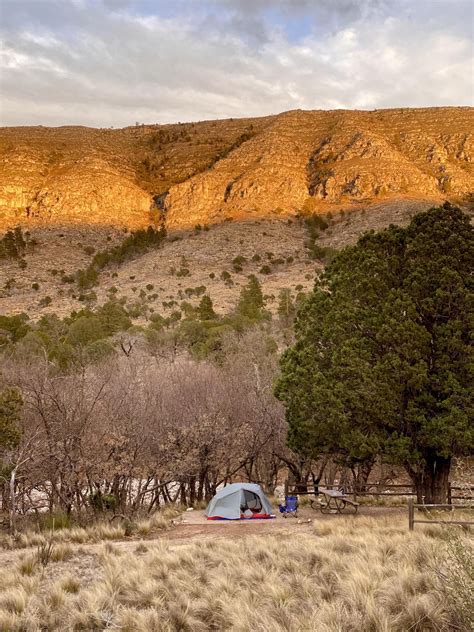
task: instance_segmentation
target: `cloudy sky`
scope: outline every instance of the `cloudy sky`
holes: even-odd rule
[[[50,125],[79,124],[108,127],[143,123],[170,122],[269,114],[291,109],[379,108],[405,106],[473,105],[473,38],[474,0],[0,0],[0,124],[5,125]]]

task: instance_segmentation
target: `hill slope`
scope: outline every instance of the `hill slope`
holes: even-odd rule
[[[225,120],[158,126],[140,126],[117,130],[76,127],[48,128],[0,128],[0,229],[17,224],[101,224],[111,226],[138,227],[165,217],[168,228],[183,228],[220,222],[228,218],[247,219],[291,214],[305,206],[321,212],[350,207],[361,202],[411,198],[423,200],[464,199],[474,191],[474,108],[433,108],[372,111],[293,111],[264,118]]]

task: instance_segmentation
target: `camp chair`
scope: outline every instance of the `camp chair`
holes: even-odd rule
[[[297,517],[298,505],[298,500],[297,496],[285,496],[285,505],[279,505],[280,512],[284,518],[290,516]]]

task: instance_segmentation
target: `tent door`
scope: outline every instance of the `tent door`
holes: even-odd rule
[[[241,512],[246,512],[244,511],[249,510],[255,513],[262,513],[262,504],[259,496],[253,492],[247,490],[243,490],[241,502]]]

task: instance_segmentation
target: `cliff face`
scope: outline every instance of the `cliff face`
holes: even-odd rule
[[[406,197],[425,199],[465,198],[474,192],[474,108],[433,108],[372,111],[293,111],[270,117],[159,126],[143,126],[118,130],[100,130],[76,127],[52,128],[4,128],[0,130],[0,228],[20,223],[50,224],[81,223],[136,227],[164,217],[169,227],[178,228],[219,222],[229,218],[261,217],[292,213],[304,207],[322,211],[347,207],[362,201],[380,201]]]

